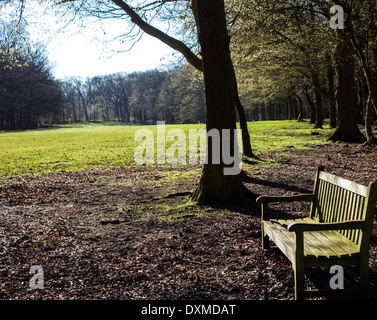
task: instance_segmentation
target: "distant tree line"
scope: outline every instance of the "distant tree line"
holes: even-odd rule
[[[92,77],[84,80],[77,78],[68,78],[61,83],[65,99],[58,119],[54,119],[54,122],[59,121],[64,123],[71,122],[102,121],[115,121],[138,124],[154,124],[158,121],[164,121],[168,123],[196,123],[205,121],[204,106],[205,107],[203,82],[192,74],[192,70],[184,66],[168,72],[156,70],[130,73],[119,73]],[[51,118],[46,121],[51,122]]]
[[[63,93],[58,82],[54,80],[50,70],[45,52],[41,46],[36,48],[30,45],[28,41],[26,32],[18,25],[1,21],[0,28],[0,130],[9,130],[35,128],[40,123],[42,119],[59,112],[63,98]]]

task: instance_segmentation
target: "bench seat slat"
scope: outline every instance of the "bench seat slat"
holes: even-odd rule
[[[328,231],[320,231],[321,235],[323,236],[323,240],[321,241],[326,241],[328,244],[330,246],[337,252],[339,257],[347,256],[351,256],[355,255],[359,253],[359,246],[354,243],[342,235],[337,231],[330,230]]]
[[[290,232],[283,227],[277,224],[272,221],[263,221],[264,232],[269,235],[274,242],[287,257],[293,263],[294,255],[294,240],[295,242],[294,234]]]
[[[359,252],[359,247],[337,231],[328,230],[330,231],[320,231],[304,232],[304,256],[307,258],[313,258],[326,259],[339,258],[357,255]],[[313,219],[305,218],[307,219],[283,220],[277,220],[263,221],[265,231],[278,246],[283,245],[285,249],[283,250],[286,255],[293,258],[293,256],[295,241],[294,233],[287,230],[287,226],[295,222],[303,222],[305,221],[313,223]]]
[[[320,237],[324,238],[323,237],[319,232],[305,232],[304,235],[304,243],[307,243],[307,247],[308,246],[312,247],[311,252],[304,252],[305,257],[328,258],[335,257],[339,257],[339,256],[336,251],[332,249],[332,247],[325,244],[323,240],[321,241]]]
[[[304,255],[307,257],[314,257],[318,258],[323,257],[329,257],[335,253],[333,252],[329,253],[328,247],[321,242],[319,242],[314,236],[313,238],[312,232],[306,232],[304,235]],[[306,222],[311,223],[315,222],[309,218],[303,218],[305,219],[283,220],[275,220],[275,222],[283,227],[288,226],[293,223],[302,222]],[[294,233],[290,232],[286,230],[287,236],[291,237],[293,242],[295,241]],[[294,249],[294,244],[293,247]]]

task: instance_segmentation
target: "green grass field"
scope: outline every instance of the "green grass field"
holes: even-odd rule
[[[140,129],[150,129],[156,135],[156,126],[131,126],[116,124],[89,123],[83,124],[61,125],[43,129],[10,132],[0,131],[0,180],[12,176],[41,174],[94,169],[104,169],[132,165],[136,165],[134,159],[134,150],[142,142],[134,140],[135,132]],[[277,150],[282,150],[288,147],[299,148],[309,147],[313,145],[327,143],[326,139],[332,130],[326,127],[320,130],[314,130],[312,125],[307,122],[287,121],[265,121],[248,123],[253,149],[257,155],[263,152]],[[178,128],[183,130],[188,138],[188,130],[204,128],[204,124],[198,125],[166,125],[165,131]],[[319,134],[312,135],[314,131]],[[170,146],[167,142],[166,147]]]

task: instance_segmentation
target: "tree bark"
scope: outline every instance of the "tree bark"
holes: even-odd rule
[[[336,129],[330,137],[329,140],[336,142],[336,141],[347,142],[361,142],[365,141],[365,138],[357,126],[357,108],[354,97],[354,89],[355,77],[354,73],[355,71],[353,50],[352,49],[346,35],[345,30],[338,30],[337,37],[337,44],[335,58],[336,62],[335,65],[337,77],[338,78],[335,96],[338,113],[338,125]]]
[[[299,120],[300,114],[298,105],[297,100],[295,96],[295,94],[292,95],[293,102],[294,118],[294,119]]]
[[[297,98],[299,102],[299,114],[297,118],[298,121],[303,121],[304,117],[304,113],[303,104],[302,98],[298,95],[297,94]]]
[[[328,92],[331,98],[334,99],[335,92],[334,71],[333,65],[330,56],[327,56],[327,72],[328,88]],[[333,103],[329,103],[329,109],[330,127],[332,128],[336,128],[337,116],[336,107]]]
[[[318,74],[316,72],[312,72],[311,74],[312,82],[314,87],[315,93],[315,124],[314,128],[322,128],[323,122],[323,102],[322,98],[321,91],[316,88],[320,87]]]
[[[366,142],[370,144],[373,143],[373,144],[376,143],[376,139],[374,137],[372,128],[373,108],[371,94],[369,94],[366,105],[365,116],[365,121],[366,137],[367,141]]]
[[[242,130],[243,153],[246,157],[253,158],[258,158],[254,154],[251,147],[250,138],[244,109],[239,97],[237,81],[235,72],[233,78],[234,83],[233,85],[235,90],[236,102],[235,107],[237,112],[241,130]],[[194,16],[195,22],[197,26],[198,39],[200,43],[200,31],[198,25],[199,25],[198,10],[195,0],[191,0],[191,6]],[[234,68],[233,71],[234,73]],[[202,71],[204,70],[199,70]]]
[[[289,93],[287,98],[288,108],[288,119],[291,120],[294,118],[293,100],[293,99],[292,95],[293,94]]]
[[[366,105],[365,116],[365,123],[367,135],[367,142],[372,143],[376,142],[372,132],[372,122],[371,118],[373,114],[373,108],[377,115],[377,90],[374,79],[373,74],[373,70],[368,62],[366,54],[364,54],[362,49],[356,38],[353,28],[352,24],[351,19],[346,19],[346,24],[349,36],[347,40],[351,43],[353,49],[355,50],[356,56],[363,72],[364,78],[366,82],[368,90],[368,96]],[[347,8],[348,14],[351,9]]]
[[[323,102],[321,94],[317,91],[315,93],[315,124],[314,128],[318,128],[322,129],[323,127]]]
[[[310,93],[309,95],[308,87],[306,86],[304,86],[304,91],[306,99],[310,108],[310,124],[314,124],[315,122],[315,108],[313,99],[310,98]]]
[[[236,91],[234,87],[236,83],[234,70],[230,54],[228,33],[226,27],[224,0],[214,0],[210,1],[194,0],[194,3],[197,9],[197,24],[200,44],[202,53],[204,69],[205,96],[206,100],[206,128],[207,132],[213,129],[218,130],[220,135],[220,143],[222,146],[223,134],[223,130],[230,130],[231,134],[236,128],[236,117],[235,113],[236,97]],[[200,181],[198,186],[191,196],[192,200],[200,204],[238,203],[245,200],[249,196],[253,196],[249,190],[242,184],[240,174],[226,175],[224,173],[225,163],[220,155],[220,164],[215,164],[209,151],[212,151],[212,141],[208,138],[207,149],[207,163],[204,164]],[[231,136],[230,145],[233,146],[233,140],[235,137]]]
[[[257,158],[254,154],[251,147],[250,136],[248,130],[246,118],[244,109],[239,98],[238,93],[236,96],[236,108],[238,115],[240,126],[240,127],[242,134],[243,154],[245,156],[251,158]]]

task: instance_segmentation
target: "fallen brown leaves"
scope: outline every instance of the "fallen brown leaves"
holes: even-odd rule
[[[203,208],[207,214],[197,216],[178,207],[168,219],[159,219],[160,207],[147,206],[154,204],[176,206],[185,202],[187,198],[186,191],[195,188],[197,177],[164,185],[158,185],[161,170],[174,170],[174,168],[143,168],[139,167],[105,171],[70,173],[10,179],[0,184],[0,299],[237,299],[248,300],[271,299],[293,299],[293,273],[290,263],[279,251],[273,250],[262,252],[260,237],[260,215],[258,209],[241,207],[215,207]],[[329,146],[321,146],[311,150],[287,150],[283,153],[273,153],[260,156],[276,160],[274,164],[260,164],[252,168],[252,174],[244,177],[246,186],[258,194],[290,194],[311,190],[316,167],[321,163],[327,170],[365,184],[377,178],[376,149],[353,145],[334,144]],[[375,224],[371,248],[371,277],[370,298],[377,298],[377,233]],[[44,271],[45,289],[34,290],[29,287],[31,265],[41,265]],[[298,215],[307,214],[308,204],[283,204],[273,208],[272,213],[277,213],[283,210]],[[313,277],[322,278],[323,273],[315,273]]]

